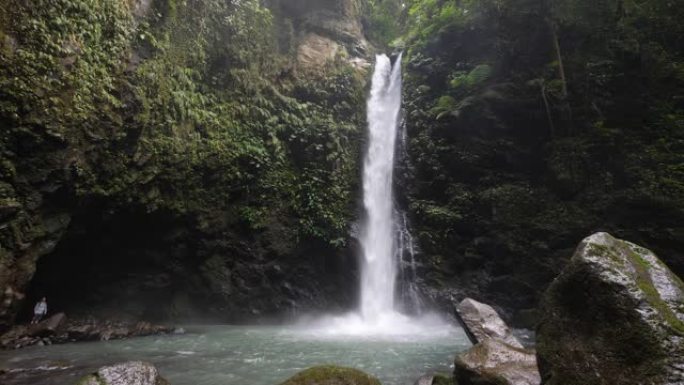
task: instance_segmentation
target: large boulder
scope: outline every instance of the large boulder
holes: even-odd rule
[[[541,382],[534,351],[511,345],[499,339],[489,338],[480,342],[467,351],[457,356],[455,363],[454,377],[459,385],[537,385]]]
[[[317,366],[298,373],[280,385],[381,385],[380,381],[376,378],[356,369],[336,366]]]
[[[466,331],[475,344],[472,348],[458,355],[455,360],[454,377],[459,385],[537,385],[541,382],[537,366],[535,352],[524,348],[522,344],[514,337],[510,329],[491,306],[478,302],[470,298],[466,298],[456,307],[457,315]]]
[[[16,349],[28,346],[39,344],[51,343],[54,338],[65,329],[67,322],[67,316],[63,313],[58,313],[37,324],[31,325],[17,325],[5,333],[0,336],[0,348],[7,349]]]
[[[106,366],[101,368],[95,373],[85,377],[79,381],[77,385],[168,385],[168,382],[160,376],[157,369],[151,364],[139,361],[131,361],[110,366]]]
[[[470,298],[466,298],[457,306],[457,310],[463,322],[470,332],[474,335],[478,342],[493,338],[505,342],[514,347],[523,348],[523,346],[513,335],[511,330],[492,307],[488,305],[474,300]]]
[[[540,306],[541,318],[537,333],[537,353],[544,385],[583,385],[684,384],[684,284],[651,251],[632,243],[617,239],[606,233],[597,233],[583,240],[576,250],[569,264],[548,288]]]
[[[57,313],[35,325],[32,325],[29,329],[29,335],[34,336],[48,336],[53,335],[63,328],[66,324],[67,318],[65,313]]]

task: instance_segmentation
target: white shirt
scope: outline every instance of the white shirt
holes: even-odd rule
[[[41,314],[43,315],[47,313],[47,303],[41,301],[36,304],[34,308],[34,314]]]

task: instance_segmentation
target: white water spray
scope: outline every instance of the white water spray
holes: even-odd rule
[[[361,290],[361,315],[369,322],[376,322],[385,314],[394,311],[394,301],[397,263],[394,259],[394,213],[392,188],[395,146],[401,102],[401,57],[397,58],[394,67],[386,55],[378,55],[376,62],[376,66],[372,81],[371,94],[367,104],[368,112],[369,142],[364,164],[363,181],[364,207],[367,214],[362,228],[361,241],[363,256]]]
[[[414,310],[420,309],[420,300],[415,283],[415,273],[414,246],[408,230],[405,216],[401,216],[394,210],[392,189],[395,154],[401,104],[402,83],[401,76],[401,54],[395,61],[394,66],[386,55],[378,55],[372,81],[371,93],[367,106],[367,115],[369,134],[367,151],[364,162],[363,179],[363,199],[366,216],[362,225],[360,237],[362,253],[361,270],[360,305],[358,311],[341,316],[330,316],[301,322],[301,333],[318,338],[328,336],[335,338],[347,336],[362,336],[366,338],[385,337],[410,341],[426,337],[432,338],[437,335],[447,335],[453,331],[453,326],[445,322],[438,316],[429,314],[413,318],[399,312],[395,303],[396,284],[400,260],[406,251],[410,260],[401,262],[412,269],[408,274],[402,271],[403,279],[410,279],[408,287],[409,300]],[[398,217],[404,220],[396,224]]]

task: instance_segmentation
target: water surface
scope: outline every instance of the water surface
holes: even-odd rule
[[[157,336],[115,341],[67,344],[0,352],[0,368],[9,369],[11,373],[0,375],[0,383],[8,385],[72,385],[83,375],[103,365],[130,360],[144,360],[155,364],[172,385],[277,385],[299,371],[315,365],[334,364],[354,367],[379,377],[384,385],[411,385],[417,377],[428,372],[451,372],[454,355],[470,346],[461,329],[447,328],[439,333],[425,333],[418,335],[394,335],[390,337],[317,335],[301,328],[268,326],[203,326],[187,328],[188,333],[183,335]]]

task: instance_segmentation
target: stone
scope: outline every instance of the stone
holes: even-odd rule
[[[376,378],[356,369],[336,366],[319,366],[310,368],[298,373],[280,385],[381,385],[380,381]]]
[[[372,64],[367,60],[363,58],[358,57],[354,57],[348,60],[349,64],[357,71],[361,73],[367,73],[372,66]]]
[[[323,35],[344,43],[363,46],[364,51],[367,44],[363,36],[362,27],[358,20],[353,17],[340,17],[339,13],[326,10],[309,12],[305,19],[305,28],[309,31],[314,31]]]
[[[318,70],[323,69],[327,63],[334,61],[336,57],[344,48],[338,43],[330,38],[324,37],[314,33],[308,33],[302,40],[298,48],[297,57],[297,64],[298,68],[305,71]]]
[[[477,344],[467,351],[458,355],[455,361],[454,377],[459,385],[468,385],[472,384],[485,385],[540,385],[540,377],[534,351],[511,345],[497,338],[487,338]]]
[[[487,339],[498,339],[516,348],[523,348],[523,346],[513,335],[511,330],[492,307],[488,305],[474,300],[470,298],[466,298],[457,306],[457,310],[466,326],[476,338],[479,343]]]
[[[58,313],[42,321],[35,325],[30,326],[28,334],[31,336],[47,336],[55,334],[59,330],[65,326],[67,319],[66,315],[63,313]]]
[[[75,320],[67,321],[67,317],[63,313],[59,313],[36,325],[17,325],[4,334],[0,336],[0,348],[20,348],[41,343],[47,345],[78,341],[111,340],[142,336],[172,333],[174,329],[169,326],[159,325],[142,321],[134,324],[125,322],[89,320]]]
[[[579,245],[569,263],[546,291],[540,305],[540,321],[537,331],[537,352],[543,383],[549,385],[631,385],[635,384],[666,385],[684,384],[684,283],[649,250],[605,233],[596,233],[584,239]]]
[[[149,363],[137,361],[128,362],[102,367],[95,373],[82,378],[76,385],[168,385],[168,382],[160,376],[156,367]]]
[[[433,384],[434,376],[432,375],[423,375],[415,381],[414,385],[431,385]]]
[[[93,325],[89,324],[80,324],[78,325],[73,325],[69,327],[67,332],[69,340],[86,341],[99,339],[99,333],[97,329]]]
[[[455,378],[451,375],[438,374],[440,373],[433,375],[432,385],[458,385],[455,380]]]

